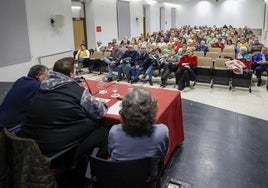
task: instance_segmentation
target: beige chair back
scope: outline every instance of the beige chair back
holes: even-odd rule
[[[198,57],[204,57],[204,52],[202,51],[195,51],[194,54]]]
[[[210,51],[206,53],[206,57],[211,57],[214,61],[215,59],[220,57],[220,53],[218,52],[210,52]]]
[[[229,60],[221,58],[216,58],[214,64],[214,68],[216,69],[220,68],[218,69],[227,69],[226,65],[225,64],[226,60],[227,61]]]
[[[213,66],[213,61],[211,57],[198,57],[198,65],[196,66],[201,67],[208,67],[208,68]]]

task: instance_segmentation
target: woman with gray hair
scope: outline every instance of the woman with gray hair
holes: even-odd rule
[[[112,160],[122,161],[125,160],[132,160],[150,157],[163,158],[166,154],[168,149],[169,143],[169,135],[167,126],[163,124],[155,124],[156,117],[157,113],[157,102],[155,98],[151,96],[150,92],[144,89],[139,87],[140,88],[135,88],[127,94],[124,98],[122,102],[122,108],[119,112],[121,116],[121,124],[115,125],[112,127],[109,133],[108,144],[110,155]]]

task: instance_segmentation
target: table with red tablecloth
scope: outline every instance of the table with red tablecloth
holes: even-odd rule
[[[100,80],[87,80],[83,82],[80,85],[86,88],[87,90],[89,86],[89,88],[90,88],[92,96],[93,95],[94,95],[98,93],[99,91],[99,84]],[[103,82],[104,85],[102,86],[106,88],[113,84],[112,82]]]
[[[180,92],[174,91],[159,88],[145,88],[150,91],[153,96],[157,99],[158,103],[158,112],[157,116],[156,123],[162,123],[168,126],[169,130],[169,139],[170,141],[169,150],[165,159],[165,164],[166,164],[177,145],[181,144],[184,140],[184,134],[182,114],[182,106]],[[111,95],[113,94],[112,89],[112,84],[116,84],[118,89],[118,93],[122,96],[126,95],[129,90],[135,86],[129,84],[125,84],[113,83],[106,86],[107,94],[92,93],[96,97],[106,99],[110,99],[110,101],[106,104],[110,107],[119,100],[116,98],[112,98]],[[111,125],[120,123],[120,116],[112,114],[106,114],[106,119]]]

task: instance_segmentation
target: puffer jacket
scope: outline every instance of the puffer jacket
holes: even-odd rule
[[[1,156],[0,161],[1,165],[0,172],[0,187],[7,188],[5,187],[24,188],[57,188],[58,186],[49,168],[50,162],[48,158],[42,155],[37,144],[32,139],[28,139],[20,138],[8,132],[2,131],[0,135],[1,151],[4,147],[6,152],[1,152]]]

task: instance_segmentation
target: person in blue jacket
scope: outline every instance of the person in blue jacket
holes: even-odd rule
[[[256,76],[258,80],[257,87],[261,86],[262,82],[261,76],[262,72],[266,71],[267,73],[268,71],[268,58],[267,47],[262,47],[261,52],[254,55],[253,58],[253,63],[255,67],[256,75]],[[268,87],[267,88],[268,90]]]
[[[1,131],[4,127],[9,129],[18,126],[25,118],[26,111],[28,108],[30,101],[33,96],[38,90],[40,86],[40,82],[46,77],[48,73],[48,69],[46,66],[42,65],[35,65],[30,68],[30,69],[27,76],[24,76],[15,81],[11,88],[6,95],[0,107],[0,129]]]

